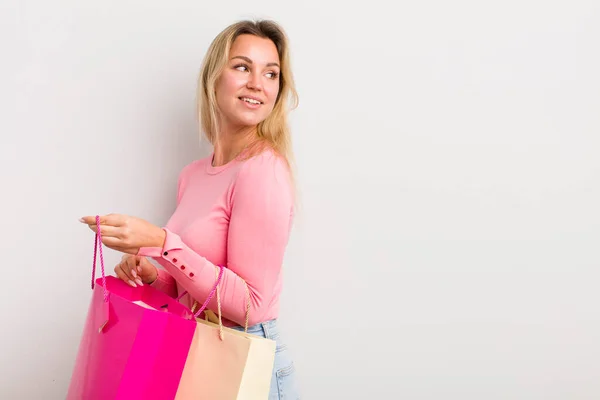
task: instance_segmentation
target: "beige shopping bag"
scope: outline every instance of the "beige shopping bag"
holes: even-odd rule
[[[250,305],[249,291],[246,284],[247,299],[245,332],[223,327],[220,316],[220,294],[217,286],[217,294],[218,314],[206,309],[206,316],[213,321],[197,319],[197,326],[179,385],[176,400],[204,399],[209,400],[267,400],[269,392],[274,362],[276,344],[274,340],[264,338],[247,333]]]

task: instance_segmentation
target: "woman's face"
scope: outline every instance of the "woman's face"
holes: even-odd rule
[[[223,128],[235,130],[247,126],[254,126],[265,120],[273,109],[279,90],[280,62],[276,46],[270,39],[261,38],[253,35],[245,34],[236,38],[230,50],[230,57],[222,74],[216,84],[216,96]]]

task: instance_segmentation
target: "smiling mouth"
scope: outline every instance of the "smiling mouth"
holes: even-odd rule
[[[247,103],[255,105],[259,105],[263,104],[263,103],[257,100],[245,97],[239,97],[239,99]]]

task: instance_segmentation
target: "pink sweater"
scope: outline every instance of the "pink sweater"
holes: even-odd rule
[[[221,265],[225,267],[220,287],[221,309],[224,325],[244,325],[247,295],[242,279],[246,281],[250,294],[250,325],[276,318],[279,311],[279,300],[282,283],[281,269],[293,218],[293,195],[291,182],[285,161],[269,150],[245,161],[234,160],[223,166],[212,167],[212,156],[193,162],[185,167],[180,174],[178,184],[177,207],[164,229],[166,233],[164,248],[145,247],[139,250],[138,255],[151,257],[161,265],[158,276],[153,286],[173,297],[185,290],[189,292],[180,300],[190,308],[195,298],[201,305],[214,285],[217,269]],[[216,295],[207,308],[217,312]]]

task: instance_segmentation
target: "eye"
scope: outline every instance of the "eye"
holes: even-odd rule
[[[239,64],[235,66],[234,65],[234,70],[235,69],[242,72],[247,71],[248,69],[247,65],[243,64]]]
[[[274,71],[270,71],[272,72],[268,72],[267,75],[270,79],[276,79],[278,77],[278,73]]]

